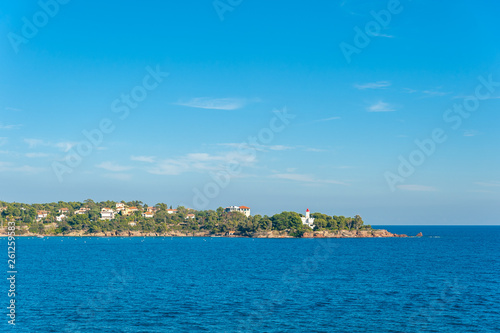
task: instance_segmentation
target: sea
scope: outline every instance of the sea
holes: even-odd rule
[[[391,232],[412,235],[423,232],[422,238],[308,239],[263,239],[207,237],[100,238],[94,237],[20,237],[15,240],[15,273],[9,274],[7,238],[0,239],[5,279],[0,284],[1,303],[0,332],[289,332],[500,332],[500,226],[374,226]],[[9,324],[10,303],[15,298],[15,325]],[[8,278],[15,274],[13,285]],[[14,286],[14,297],[8,292]]]

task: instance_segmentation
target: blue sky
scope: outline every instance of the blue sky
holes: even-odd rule
[[[497,16],[500,5],[489,2],[443,1],[438,3],[419,1],[314,1],[309,3],[282,1],[222,1],[140,2],[54,1],[1,3],[0,8],[0,199],[5,201],[34,202],[101,200],[141,200],[152,205],[160,201],[175,206],[215,209],[220,206],[248,205],[254,214],[312,210],[334,215],[361,215],[368,224],[498,224],[500,191],[499,123],[500,91],[500,48]],[[435,129],[441,131],[440,139],[427,153],[414,142],[432,140]],[[411,173],[399,172],[401,159],[416,162]],[[102,133],[93,143],[82,132]],[[228,166],[234,166],[236,171],[226,178]],[[81,158],[72,165],[67,164],[77,155]],[[464,102],[474,111],[463,111]],[[462,114],[452,109],[462,105]],[[106,133],[99,128],[103,121]]]

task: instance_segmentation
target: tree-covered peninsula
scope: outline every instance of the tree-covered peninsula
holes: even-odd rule
[[[215,210],[194,210],[180,206],[175,209],[161,202],[151,207],[141,201],[121,202],[108,201],[98,202],[88,199],[83,202],[64,202],[37,204],[11,203],[0,201],[0,233],[5,235],[8,222],[15,222],[17,236],[39,235],[56,236],[186,236],[279,237],[384,237],[405,236],[391,234],[384,230],[375,230],[365,224],[359,214],[354,217],[334,216],[318,213],[310,214],[314,221],[313,228],[303,223],[301,214],[294,212],[284,212],[270,216],[253,215],[247,216],[241,212],[231,211],[220,207]]]

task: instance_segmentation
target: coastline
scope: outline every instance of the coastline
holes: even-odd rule
[[[148,233],[137,231],[124,231],[120,232],[116,231],[93,233],[87,233],[84,231],[72,232],[65,234],[53,234],[47,235],[27,232],[21,235],[15,235],[15,237],[213,237],[236,238],[405,238],[412,237],[405,234],[399,234],[391,233],[384,229],[375,229],[371,230],[352,230],[328,231],[328,230],[305,233],[300,237],[291,236],[289,231],[262,231],[249,234],[226,233],[212,234],[209,232],[201,232],[185,233],[177,231],[173,231],[164,233]],[[6,232],[0,230],[0,237],[8,237]],[[423,233],[418,233],[415,237],[420,237]]]

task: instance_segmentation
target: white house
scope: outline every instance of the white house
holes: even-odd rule
[[[49,212],[44,210],[41,210],[37,211],[37,213],[36,220],[39,221],[47,217]]]
[[[66,215],[69,211],[69,209],[67,208],[62,208],[57,211],[60,213],[64,213],[62,214],[66,213]]]
[[[166,210],[168,214],[172,214],[177,213],[177,209],[168,209]]]
[[[154,217],[154,213],[152,212],[147,211],[143,213],[142,212],[142,216],[148,218],[152,218]]]
[[[244,214],[248,217],[250,216],[250,207],[244,206],[229,206],[231,207],[226,207],[225,210],[227,212],[240,212]]]
[[[123,203],[116,203],[116,211],[118,211],[118,212],[124,209],[125,209],[125,204]]]
[[[138,208],[134,206],[135,207],[126,207],[121,210],[122,215],[127,216],[128,216],[137,211],[139,211],[139,209]]]
[[[302,223],[309,226],[309,227],[314,228],[314,218],[310,217],[310,211],[308,208],[306,211],[306,215],[305,217],[301,217]]]
[[[60,222],[64,219],[68,217],[64,214],[60,214],[62,215],[56,216],[56,221]]]
[[[186,219],[191,218],[189,219],[194,219],[195,218],[195,214],[187,214],[185,218]]]
[[[90,212],[90,208],[82,207],[84,208],[81,208],[77,210],[76,209],[74,213],[75,215],[79,214],[77,215],[86,214],[89,210]]]
[[[101,220],[110,220],[115,218],[115,212],[113,209],[107,208],[102,208],[101,211]]]

